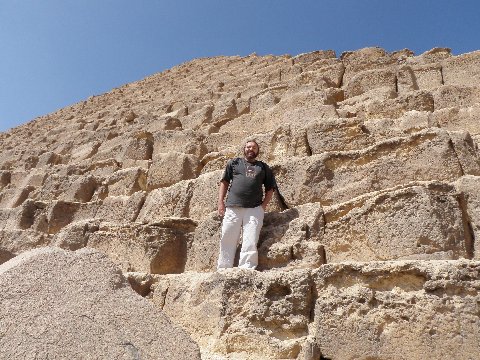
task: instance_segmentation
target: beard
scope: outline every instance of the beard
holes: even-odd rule
[[[244,154],[245,158],[254,160],[258,155],[259,154],[253,151],[250,151],[244,150]]]

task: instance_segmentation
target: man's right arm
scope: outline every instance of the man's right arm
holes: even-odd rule
[[[220,216],[224,216],[225,212],[225,205],[224,200],[227,193],[229,183],[225,180],[222,180],[220,183],[218,195],[218,213]]]

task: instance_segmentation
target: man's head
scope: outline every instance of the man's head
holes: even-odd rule
[[[244,155],[247,161],[251,161],[255,159],[258,155],[260,149],[258,143],[254,140],[249,140],[245,143],[244,148]]]

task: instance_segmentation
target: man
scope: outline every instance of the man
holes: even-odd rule
[[[257,245],[261,228],[263,224],[264,212],[273,195],[275,187],[275,181],[272,171],[265,163],[256,160],[259,153],[259,146],[256,141],[250,140],[244,146],[244,158],[237,158],[229,160],[220,183],[218,198],[218,212],[223,218],[220,246],[220,253],[217,266],[219,270],[233,267],[235,254],[241,231],[243,226],[242,244],[238,266],[241,268],[254,269],[258,266],[258,258]],[[224,201],[228,191],[226,202]],[[265,187],[265,196],[263,191]]]

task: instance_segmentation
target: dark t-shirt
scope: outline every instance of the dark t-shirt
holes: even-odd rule
[[[260,161],[256,161],[252,164],[241,158],[236,158],[228,161],[222,179],[230,184],[227,196],[226,206],[231,207],[237,206],[240,207],[253,208],[261,205],[263,200],[263,191],[262,184],[265,188],[265,192],[275,188],[275,182],[273,174],[268,165]]]

